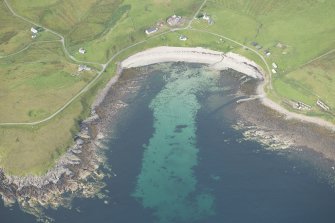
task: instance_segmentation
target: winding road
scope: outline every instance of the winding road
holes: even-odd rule
[[[78,60],[69,53],[66,47],[65,42],[65,37],[62,35],[42,25],[28,19],[16,13],[10,5],[7,0],[3,0],[6,6],[13,15],[35,26],[41,27],[46,31],[50,32],[59,37],[64,51],[66,55],[74,61],[78,63],[91,64],[100,65],[102,68],[96,76],[80,91],[66,103],[60,108],[50,116],[38,121],[32,122],[20,122],[0,123],[0,126],[32,126],[40,124],[49,121],[60,113],[85,92],[97,81],[104,72],[110,63],[118,56],[122,53],[131,48],[144,43],[150,40],[174,31],[176,30],[171,30],[158,34],[147,39],[136,43],[124,48],[112,56],[105,64],[101,64],[93,62],[83,61]],[[204,0],[203,2],[190,21],[187,27],[182,29],[190,27],[192,22],[196,16],[200,11],[207,1],[208,0]],[[16,54],[20,52],[14,53]]]
[[[4,0],[4,2],[12,14],[17,17],[35,26],[38,26],[43,28],[47,31],[59,37],[64,51],[66,55],[74,61],[78,63],[91,64],[99,65],[103,68],[99,72],[87,85],[55,112],[51,115],[41,120],[32,122],[20,122],[0,123],[0,126],[32,126],[40,124],[49,121],[60,113],[85,92],[97,81],[104,72],[110,63],[118,56],[127,50],[144,43],[150,40],[161,36],[171,32],[186,30],[191,30],[196,32],[200,32],[210,34],[218,37],[223,38],[249,50],[257,54],[262,60],[265,64],[267,68],[269,76],[267,79],[265,76],[265,84],[270,83],[271,77],[271,73],[270,68],[264,57],[260,53],[253,49],[228,37],[212,32],[204,30],[194,29],[191,27],[192,23],[198,14],[204,6],[208,0],[204,0],[189,22],[187,26],[183,28],[172,29],[159,34],[153,36],[124,48],[115,54],[104,64],[94,63],[96,62],[82,61],[78,60],[69,53],[66,47],[65,42],[65,37],[62,35],[42,25],[28,19],[16,13],[10,5],[7,0]]]

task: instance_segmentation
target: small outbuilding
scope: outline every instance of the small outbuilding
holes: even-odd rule
[[[274,69],[272,69],[272,73],[275,74],[278,72]]]
[[[279,68],[278,67],[276,63],[272,63],[272,67],[275,69]]]
[[[186,36],[182,35],[180,35],[179,40],[184,41],[186,41],[188,38]]]
[[[37,34],[39,32],[35,27],[31,27],[31,31],[33,34]]]
[[[268,58],[271,54],[271,53],[269,49],[268,49],[264,51],[265,54]]]
[[[85,54],[86,52],[87,51],[83,48],[80,48],[79,51],[80,54]]]

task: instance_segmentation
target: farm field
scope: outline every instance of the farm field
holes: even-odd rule
[[[53,118],[40,124],[0,126],[0,166],[13,175],[44,174],[73,141],[73,137],[78,129],[78,123],[89,114],[90,106],[98,90],[102,88],[115,73],[116,63],[132,54],[148,48],[162,45],[173,46],[198,46],[225,52],[232,51],[243,55],[255,61],[266,70],[265,64],[257,54],[226,39],[222,39],[217,35],[222,35],[247,46],[255,50],[266,59],[268,66],[275,62],[277,73],[272,75],[269,97],[290,110],[324,118],[335,123],[335,117],[331,109],[335,109],[335,53],[327,53],[335,48],[335,2],[318,0],[286,0],[282,1],[268,0],[208,0],[198,15],[207,13],[213,21],[212,25],[200,18],[192,21],[191,27],[186,27],[204,1],[200,0],[177,1],[147,0],[140,1],[126,0],[51,0],[47,1],[37,0],[26,1],[13,0],[1,1],[0,17],[4,22],[0,29],[0,123],[17,123],[36,122],[49,117],[73,98],[77,98]],[[177,30],[172,31],[165,21],[172,14],[182,15],[186,20]],[[286,101],[298,101],[309,105],[313,108],[307,112],[293,109]],[[30,28],[37,25],[50,29],[39,33],[36,39],[32,39]],[[158,32],[149,36],[145,34],[145,29],[161,24]],[[315,104],[319,98],[331,108],[326,113]],[[7,6],[6,1],[13,10],[28,21],[14,16]],[[87,65],[92,70],[78,72],[79,65]],[[188,41],[179,41],[180,34],[188,37]],[[78,53],[80,48],[87,50],[84,54]],[[89,84],[88,90],[79,94]],[[100,70],[105,64],[107,69]]]
[[[1,104],[4,109],[0,109],[0,122],[28,122],[40,120],[50,115],[71,98],[82,88],[88,83],[96,73],[94,70],[82,72],[78,72],[78,65],[70,62],[65,57],[59,42],[42,43],[35,44],[28,50],[20,54],[0,60],[0,86]]]
[[[335,117],[333,112],[329,111],[325,112],[316,105],[317,100],[320,99],[334,109],[335,98],[333,94],[335,73],[335,68],[332,64],[333,58],[332,54],[328,55],[327,53],[335,49],[335,2],[331,1],[325,1],[309,0],[301,1],[287,0],[283,1],[265,0],[258,0],[252,1],[242,0],[238,1],[222,0],[209,0],[201,12],[206,13],[213,18],[214,24],[210,25],[201,20],[195,23],[194,27],[223,35],[240,42],[247,46],[256,50],[265,57],[269,65],[275,63],[278,67],[276,71],[278,73],[272,75],[272,89],[269,95],[272,99],[281,104],[290,110],[304,113],[309,115],[322,117],[330,121],[335,122]],[[287,100],[292,101],[305,103],[313,107],[310,111],[304,111],[294,110],[291,106],[287,106]],[[266,56],[266,52],[270,52],[271,56]],[[314,58],[319,58],[317,61],[311,62]],[[251,55],[250,59],[254,59],[255,55]],[[243,50],[239,50],[239,53],[244,54]]]

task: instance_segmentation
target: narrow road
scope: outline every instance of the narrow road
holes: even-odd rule
[[[31,126],[40,124],[48,121],[55,117],[67,107],[75,100],[90,88],[100,77],[104,72],[110,63],[118,56],[122,53],[131,48],[144,43],[154,38],[164,35],[173,31],[174,30],[170,30],[148,38],[147,40],[140,41],[125,48],[121,50],[111,57],[105,64],[101,64],[92,62],[82,61],[75,59],[67,50],[65,44],[65,37],[60,34],[56,32],[30,20],[24,17],[17,14],[12,8],[6,0],[3,0],[7,7],[13,15],[35,26],[39,26],[59,37],[63,47],[65,53],[73,60],[80,63],[93,64],[97,64],[103,67],[102,68],[101,71],[97,74],[95,78],[90,81],[87,85],[72,98],[65,104],[54,113],[50,116],[44,119],[38,121],[32,122],[20,122],[14,123],[16,122],[6,123],[0,123],[0,126],[9,126],[22,125]],[[204,0],[204,1],[196,12],[188,25],[189,27],[192,22],[205,4],[208,0]]]
[[[17,17],[26,22],[32,24],[32,25],[41,27],[46,31],[51,33],[59,37],[63,48],[64,53],[75,62],[80,63],[91,64],[98,65],[102,66],[102,64],[94,62],[84,61],[78,60],[70,54],[65,45],[65,40],[64,36],[59,33],[48,28],[31,20],[20,15],[16,13],[8,2],[8,0],[3,0],[5,4],[8,9],[13,15],[13,16]]]
[[[0,126],[9,126],[22,125],[31,126],[40,124],[48,121],[55,117],[91,87],[100,77],[104,72],[110,63],[118,56],[125,51],[143,43],[147,42],[152,39],[168,34],[168,33],[180,30],[190,30],[198,32],[206,33],[220,37],[230,41],[234,43],[250,50],[255,53],[263,60],[267,67],[270,76],[271,74],[270,69],[264,57],[256,51],[240,43],[225,36],[216,33],[210,32],[205,30],[191,29],[191,25],[197,15],[201,10],[204,6],[208,0],[204,0],[203,2],[192,18],[187,26],[183,28],[172,29],[168,31],[164,32],[148,38],[146,40],[140,41],[125,48],[124,48],[115,54],[104,64],[100,64],[92,62],[88,62],[76,60],[73,56],[68,53],[65,46],[65,41],[64,37],[60,34],[47,28],[40,25],[15,13],[11,7],[6,0],[4,0],[6,5],[13,15],[19,18],[36,26],[39,26],[61,38],[62,46],[63,44],[64,51],[70,58],[77,62],[86,63],[97,64],[102,66],[101,71],[80,91],[72,98],[65,104],[54,113],[48,117],[44,119],[38,121],[32,122],[20,122],[14,123],[16,122],[6,123],[0,123]]]
[[[207,0],[204,0],[202,4],[201,4],[199,8],[195,13],[191,20],[190,20],[188,24],[184,29],[188,29],[190,28],[192,23],[200,12],[201,10],[207,2]]]
[[[311,60],[307,62],[300,66],[298,67],[301,68],[307,65],[312,63],[313,62],[318,60],[334,52],[335,52],[335,49],[333,49],[329,51]]]

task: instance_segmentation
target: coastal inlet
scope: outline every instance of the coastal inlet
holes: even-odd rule
[[[180,63],[164,63],[124,70],[117,83],[110,88],[99,105],[94,108],[94,117],[83,123],[81,135],[82,141],[77,140],[82,149],[74,151],[84,165],[92,158],[94,168],[93,175],[86,169],[78,169],[79,176],[86,176],[80,185],[86,186],[93,182],[89,195],[85,196],[70,192],[58,197],[68,202],[41,208],[43,221],[92,223],[93,222],[116,222],[164,223],[171,222],[179,223],[254,222],[266,223],[276,221],[292,223],[301,222],[313,223],[319,221],[333,223],[335,219],[335,192],[330,183],[332,162],[324,159],[312,152],[303,152],[299,146],[290,143],[292,138],[282,138],[281,133],[276,137],[269,138],[267,134],[275,135],[266,128],[267,120],[275,120],[283,125],[273,126],[277,132],[281,132],[280,127],[286,125],[284,120],[275,119],[275,113],[264,110],[258,100],[245,100],[254,94],[260,81],[233,70],[217,71],[206,65]],[[16,205],[11,208],[0,207],[1,222],[36,222],[28,216]],[[259,120],[260,129],[252,125],[256,115],[262,116],[263,123]],[[264,133],[257,138],[253,137],[253,132],[259,133],[262,129]],[[85,151],[94,151],[95,156],[85,155]],[[86,133],[91,139],[84,139]],[[75,168],[68,168],[76,174]],[[270,139],[262,142],[262,137]]]

